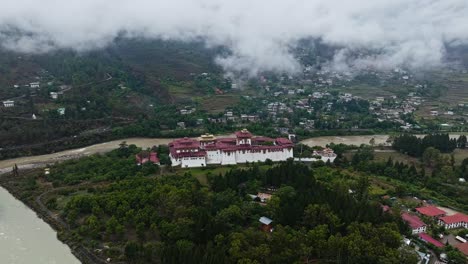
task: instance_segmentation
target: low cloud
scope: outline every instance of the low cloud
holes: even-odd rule
[[[228,47],[230,54],[218,57],[215,61],[228,71],[245,72],[253,75],[261,71],[274,71],[297,72],[301,66],[290,50],[302,39],[316,39],[327,45],[337,47],[331,66],[337,69],[364,68],[370,67],[383,69],[399,66],[414,68],[438,67],[443,64],[447,46],[468,45],[468,2],[464,0],[352,0],[348,1],[334,0],[240,0],[232,1],[210,0],[57,0],[17,0],[3,3],[0,12],[0,46],[20,52],[47,52],[54,49],[67,48],[83,51],[106,47],[118,36],[187,41],[202,39],[209,45]]]

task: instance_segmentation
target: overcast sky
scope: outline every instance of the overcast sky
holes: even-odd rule
[[[347,66],[362,67],[369,65],[385,68],[404,64],[413,67],[439,66],[445,53],[444,44],[457,45],[468,43],[468,0],[462,0],[184,0],[16,0],[2,2],[0,10],[0,45],[20,52],[44,52],[57,48],[69,48],[84,50],[104,47],[113,41],[115,37],[123,32],[128,36],[170,39],[189,41],[201,36],[211,45],[224,45],[232,49],[232,57],[217,58],[217,62],[228,70],[248,70],[254,74],[259,70],[295,71],[299,69],[298,64],[288,51],[301,38],[320,38],[325,43],[344,47],[336,53],[333,66],[343,68]],[[379,56],[365,57],[358,60],[349,60],[349,53],[368,48],[381,51]],[[28,33],[12,36],[4,34],[14,30]]]

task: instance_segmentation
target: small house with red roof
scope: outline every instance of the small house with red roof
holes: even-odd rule
[[[391,208],[387,205],[381,205],[381,208],[384,213],[389,212],[390,212]]]
[[[468,228],[468,216],[464,214],[460,213],[456,213],[456,214],[448,216],[440,217],[438,223],[443,226],[447,229],[462,228]]]
[[[424,233],[420,233],[418,236],[420,240],[424,241],[425,242],[433,245],[439,248],[443,248],[444,246],[444,244],[428,235],[429,234]]]
[[[143,151],[135,155],[137,165],[139,165],[139,166],[147,163],[150,162],[150,163],[159,165],[160,163],[160,161],[156,152],[153,152]]]
[[[419,214],[424,215],[430,217],[437,218],[442,217],[446,215],[446,212],[440,209],[435,206],[427,206],[423,207],[419,207],[415,209]]]
[[[404,221],[409,225],[412,230],[412,234],[417,234],[425,232],[427,227],[426,225],[418,216],[409,214],[409,213],[404,212],[401,216]]]

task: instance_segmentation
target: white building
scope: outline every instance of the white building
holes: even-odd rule
[[[34,82],[30,83],[30,88],[39,88],[40,86],[39,82]]]
[[[50,92],[50,97],[55,100],[58,99],[58,93],[56,92]]]
[[[295,161],[302,162],[314,162],[321,161],[325,162],[325,163],[329,161],[332,163],[333,163],[337,156],[332,149],[328,148],[326,148],[320,151],[314,151],[313,153],[313,157],[309,158],[294,158]]]
[[[415,215],[411,215],[405,212],[401,216],[404,221],[409,225],[412,230],[412,234],[417,234],[426,232],[427,227],[425,223],[417,216]]]
[[[439,225],[443,225],[445,229],[464,228],[468,228],[468,215],[467,215],[460,213],[456,213],[456,214],[448,216],[440,217],[438,223]]]
[[[211,164],[228,165],[251,162],[263,162],[269,159],[273,161],[283,161],[293,157],[293,143],[289,140],[285,138],[281,138],[273,139],[265,137],[253,137],[250,132],[245,129],[235,133],[236,138],[216,138],[212,135],[202,135],[198,140],[186,138],[173,141],[169,144],[171,161],[173,166],[182,166],[183,168],[196,167],[202,167]]]
[[[13,107],[15,106],[15,102],[11,100],[6,100],[8,101],[3,101],[3,106],[7,108],[9,107]]]

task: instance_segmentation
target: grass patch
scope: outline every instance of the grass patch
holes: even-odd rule
[[[386,97],[397,94],[402,92],[402,88],[394,87],[377,87],[365,84],[361,84],[357,85],[353,85],[344,89],[337,89],[343,92],[347,92],[352,91],[353,95],[360,96],[363,98],[368,99],[373,99],[376,97],[382,96]],[[406,91],[406,88],[403,90]]]
[[[455,159],[455,163],[458,165],[460,165],[463,160],[467,158],[468,158],[468,149],[455,149],[455,151],[453,153]]]
[[[374,155],[374,160],[377,161],[381,161],[386,162],[390,157],[392,158],[394,162],[402,162],[409,165],[414,164],[419,164],[420,162],[418,158],[412,157],[408,155],[396,151],[394,152],[375,152]]]
[[[210,113],[215,113],[224,112],[224,111],[227,107],[231,107],[236,105],[239,102],[240,98],[238,95],[230,94],[228,95],[221,95],[205,97],[200,100],[200,104],[203,110],[205,110]]]
[[[63,210],[68,202],[75,196],[82,195],[89,195],[89,193],[85,190],[81,190],[65,195],[58,195],[56,196],[57,202],[57,207],[59,210]]]

